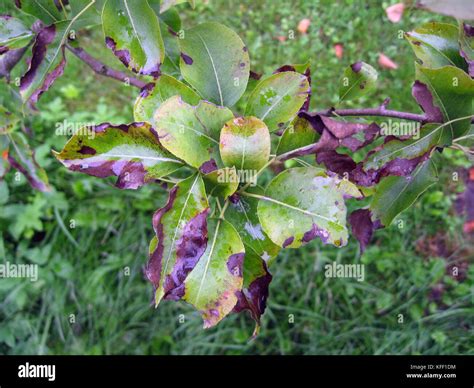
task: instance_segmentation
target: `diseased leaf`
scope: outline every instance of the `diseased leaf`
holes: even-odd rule
[[[254,171],[255,173],[266,164],[269,158],[271,145],[270,135],[267,127],[264,122],[254,117],[239,117],[230,120],[224,124],[220,134],[220,154],[225,166],[234,167],[238,170],[243,171]]]
[[[258,84],[249,97],[245,112],[245,116],[254,116],[259,118],[266,123],[271,132],[283,127],[285,123],[293,119],[305,102],[310,92],[309,82],[306,76],[290,71],[275,74],[265,79]]]
[[[180,59],[180,50],[178,42],[179,38],[179,34],[174,30],[168,26],[160,19],[160,26],[165,49],[165,58],[163,63],[161,67],[162,74],[167,74],[173,76],[177,78],[181,78],[181,73],[179,65]]]
[[[294,64],[281,66],[281,67],[274,71],[274,74],[282,72],[290,71],[299,73],[305,75],[307,78],[309,86],[309,92],[305,102],[300,109],[300,111],[308,111],[310,106],[311,94],[311,76],[310,61],[303,64]]]
[[[442,142],[444,128],[439,124],[425,124],[419,131],[419,138],[414,138],[404,141],[397,139],[393,139],[383,144],[383,146],[373,152],[369,153],[364,163],[364,170],[378,170],[390,163],[393,165],[392,169],[398,165],[403,169],[403,165],[402,160],[411,160],[428,154],[433,148]]]
[[[30,185],[35,189],[43,192],[47,192],[51,190],[46,173],[36,162],[34,152],[30,147],[26,139],[22,133],[17,132],[9,134],[10,146],[7,155],[7,159],[10,165],[24,175]]]
[[[215,325],[233,310],[238,300],[237,293],[242,290],[243,280],[243,264],[245,252],[244,246],[237,232],[231,224],[224,220],[211,219],[208,223],[208,244],[205,252],[185,280],[185,293],[183,299],[194,306],[201,314],[204,321],[204,329]]]
[[[134,119],[137,121],[143,121],[153,124],[153,113],[159,108],[162,103],[171,97],[179,95],[183,101],[191,105],[197,105],[201,99],[193,90],[183,83],[172,77],[165,74],[162,74],[155,82],[147,84],[142,90],[135,103],[134,108]]]
[[[0,54],[4,54],[8,50],[21,48],[27,45],[31,40],[33,36],[33,32],[24,25],[21,20],[12,17],[7,15],[0,15]]]
[[[248,51],[241,39],[234,31],[218,23],[203,23],[185,32],[184,39],[179,39],[181,54],[180,67],[183,78],[195,88],[206,99],[221,106],[231,106],[235,104],[245,91],[248,81],[250,68]]]
[[[415,3],[417,7],[429,10],[433,12],[439,13],[445,15],[451,16],[458,19],[469,20],[474,20],[474,3],[470,0],[452,0],[448,1],[444,0],[419,0]]]
[[[359,242],[360,246],[360,253],[362,254],[365,250],[371,239],[374,231],[376,229],[380,226],[378,222],[373,223],[370,209],[358,209],[350,214],[349,219],[349,223],[351,224],[352,232]]]
[[[55,80],[63,74],[66,63],[66,59],[64,54],[66,39],[71,27],[71,22],[67,21],[62,21],[43,28],[36,37],[32,50],[32,58],[28,70],[21,79],[20,84],[20,93],[24,102],[28,102],[34,106],[38,100],[41,94],[49,89]]]
[[[437,173],[432,161],[429,159],[419,166],[411,175],[406,177],[396,176],[390,176],[382,179],[377,187],[371,203],[370,208],[375,218],[379,220],[383,226],[389,226],[395,217],[414,203],[418,197],[437,181]]]
[[[106,0],[102,14],[102,20],[104,33],[107,46],[111,49],[116,57],[129,69],[139,74],[150,75],[157,78],[160,74],[160,67],[164,59],[165,51],[163,41],[161,34],[159,21],[157,16],[146,0],[140,2],[127,0]]]
[[[434,22],[430,22],[412,31],[405,34],[406,39],[408,40],[415,54],[420,61],[422,65],[428,68],[437,68],[449,65],[455,66],[465,70],[467,69],[466,63],[460,54],[458,40],[458,30],[457,26],[450,24]]]
[[[465,60],[468,65],[468,74],[472,77],[474,77],[474,27],[468,24],[460,22],[459,25],[459,36],[460,54]]]
[[[156,306],[163,299],[180,300],[184,295],[184,282],[187,276],[206,250],[208,238],[207,225],[207,218],[209,207],[203,181],[199,173],[194,175],[180,182],[170,190],[168,201],[165,206],[155,212],[153,219],[153,226],[156,234],[150,246],[150,257],[145,272],[148,279],[153,285],[155,293],[154,301]]]
[[[51,24],[64,19],[64,16],[56,6],[54,0],[15,0],[16,6],[24,12],[33,16],[39,19],[47,25]]]
[[[182,162],[170,154],[161,146],[156,133],[150,125],[145,123],[135,123],[115,126],[107,123],[96,126],[82,128],[77,134],[72,137],[60,153],[55,153],[56,158],[65,166],[73,171],[78,171],[102,178],[112,176],[118,176],[117,187],[127,189],[135,189],[149,182],[168,175],[183,166]]]
[[[426,120],[430,122],[434,122],[443,123],[443,115],[439,107],[434,105],[434,99],[427,85],[417,80],[414,83],[412,87],[412,94],[415,99],[422,109],[426,116]]]
[[[164,102],[154,114],[154,125],[162,144],[167,150],[193,167],[200,169],[204,174],[223,166],[219,154],[219,133],[225,122],[234,117],[229,109],[217,106],[209,102],[202,101],[196,106],[192,106],[184,102],[178,95]]]
[[[258,206],[258,216],[264,230],[274,243],[284,248],[297,248],[318,237],[326,244],[332,244],[339,247],[347,244],[348,234],[346,224],[346,208],[344,199],[350,197],[362,197],[356,186],[349,182],[336,177],[328,176],[323,169],[310,167],[301,167],[286,170],[273,179],[267,188],[264,196]]]
[[[428,86],[434,98],[434,103],[441,111],[446,122],[453,120],[458,120],[449,124],[445,128],[445,132],[449,132],[447,136],[443,136],[443,140],[446,139],[443,145],[450,145],[452,139],[462,136],[469,128],[471,120],[472,110],[472,100],[474,96],[474,80],[469,77],[465,72],[458,68],[451,66],[446,66],[435,69],[430,69],[416,64],[416,73],[417,79]],[[462,121],[458,119],[465,117]]]
[[[279,141],[276,153],[280,155],[314,143],[320,138],[320,134],[314,129],[309,121],[303,117],[297,116],[290,125],[286,128]]]
[[[377,71],[370,65],[364,62],[357,62],[347,67],[340,82],[339,93],[339,98],[340,102],[358,98],[366,94],[375,88],[378,75]]]
[[[246,310],[250,311],[250,315],[256,324],[252,337],[256,337],[259,333],[261,321],[261,317],[265,312],[267,300],[269,293],[269,285],[272,279],[272,276],[268,270],[266,262],[258,256],[253,255],[249,255],[246,253],[244,261],[243,276],[243,284],[242,291],[237,292],[238,301],[232,312],[239,313]]]
[[[226,198],[235,193],[238,188],[239,184],[239,177],[237,173],[235,168],[224,167],[224,168],[215,170],[203,175],[203,176],[208,194],[215,197],[220,196]]]
[[[259,200],[257,198],[236,194],[230,198],[230,202],[225,214],[225,218],[235,227],[241,237],[245,247],[246,253],[246,257],[254,256],[265,261],[269,265],[273,262],[281,248],[272,242],[263,229],[257,214]],[[264,190],[256,186],[247,188],[246,191],[253,194],[264,195]]]
[[[9,50],[0,56],[0,78],[5,77],[9,83],[10,80],[10,73],[13,68],[19,63],[23,56],[27,48],[28,47],[24,47],[19,49],[13,49]]]

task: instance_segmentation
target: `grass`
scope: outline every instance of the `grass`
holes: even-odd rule
[[[142,271],[147,258],[148,243],[152,236],[151,214],[167,200],[164,190],[157,186],[147,186],[136,192],[116,190],[109,181],[71,173],[59,166],[49,153],[51,148],[59,149],[68,138],[54,135],[55,125],[65,119],[72,121],[132,121],[131,109],[136,90],[93,74],[71,56],[67,56],[70,63],[65,74],[40,103],[41,113],[31,119],[39,163],[46,167],[56,191],[49,195],[33,192],[24,181],[16,182],[12,173],[0,187],[0,261],[39,264],[40,277],[37,283],[12,279],[0,279],[0,353],[11,354],[474,354],[474,299],[473,266],[468,267],[465,281],[459,282],[451,277],[447,268],[453,261],[473,261],[472,244],[462,236],[462,220],[453,214],[452,204],[462,185],[449,179],[453,170],[466,163],[455,151],[440,155],[441,178],[439,183],[390,227],[377,232],[374,243],[359,257],[357,243],[352,239],[347,247],[340,249],[326,247],[315,241],[300,250],[283,250],[274,265],[269,304],[259,338],[248,342],[254,326],[248,316],[230,316],[213,329],[203,330],[199,315],[184,303],[163,302],[157,311],[151,305],[151,286],[145,281]],[[361,59],[377,67],[377,53],[382,51],[400,65],[397,71],[380,71],[380,85],[376,93],[358,102],[362,106],[374,106],[390,95],[393,109],[417,110],[410,94],[414,58],[407,43],[396,37],[398,30],[413,28],[424,21],[441,18],[427,13],[412,12],[396,25],[389,23],[384,15],[385,2],[375,2],[369,7],[358,1],[308,1],[288,2],[281,0],[269,2],[215,0],[192,11],[181,5],[184,26],[215,19],[235,29],[248,45],[255,71],[268,73],[285,63],[299,63],[311,60],[313,73],[314,109],[326,108],[336,104],[338,80],[346,66]],[[325,278],[323,265],[333,262],[365,264],[365,281]],[[111,64],[118,64],[103,46],[100,34],[93,30],[81,38],[91,42],[93,53]],[[308,35],[281,42],[275,37],[288,34],[304,16],[313,20]],[[344,42],[345,54],[341,61],[334,56],[332,47],[335,42]],[[440,241],[449,246],[449,255],[440,255],[431,245]]]

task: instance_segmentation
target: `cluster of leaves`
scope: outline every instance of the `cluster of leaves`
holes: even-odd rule
[[[354,198],[367,205],[349,215],[352,230],[364,250],[376,228],[387,226],[438,179],[432,157],[434,152],[461,142],[470,130],[474,89],[473,27],[465,23],[451,24],[429,23],[405,35],[417,58],[413,96],[424,112],[420,137],[385,135],[377,123],[346,121],[308,112],[311,95],[310,64],[282,66],[271,75],[262,79],[251,71],[248,49],[236,33],[219,23],[205,23],[182,31],[179,15],[171,6],[181,1],[165,1],[160,4],[151,0],[138,3],[125,0],[75,1],[68,6],[50,1],[37,8],[37,2],[23,0],[16,5],[44,22],[35,34],[9,15],[2,17],[0,51],[5,55],[23,48],[34,38],[29,68],[20,81],[20,94],[25,105],[33,108],[40,97],[63,72],[66,64],[65,48],[78,46],[72,31],[91,24],[102,24],[106,45],[129,70],[152,79],[141,91],[134,105],[135,123],[116,125],[105,123],[81,129],[55,157],[69,169],[102,178],[116,176],[118,189],[135,189],[152,182],[170,185],[168,202],[153,215],[154,237],[150,244],[146,276],[153,285],[155,306],[162,300],[185,300],[202,314],[205,328],[213,326],[232,312],[249,311],[258,328],[265,309],[271,275],[269,268],[281,248],[297,248],[317,238],[338,248],[347,244],[348,236],[346,199]],[[356,99],[376,86],[377,73],[370,65],[358,61],[347,68],[341,80],[340,101]],[[33,157],[19,159],[32,168],[24,169],[4,146],[7,161],[26,175],[41,189],[46,189],[45,178],[38,175]],[[285,169],[263,189],[256,180],[271,164],[295,159],[302,166]],[[1,128],[17,152],[12,133],[11,114],[4,114],[9,123]],[[243,105],[242,115],[235,111]]]

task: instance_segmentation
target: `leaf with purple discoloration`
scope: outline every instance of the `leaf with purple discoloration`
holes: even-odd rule
[[[154,301],[156,306],[163,299],[179,300],[184,294],[184,281],[203,254],[207,246],[207,218],[209,207],[203,181],[198,173],[178,183],[170,191],[166,205],[157,211],[153,218],[153,226],[156,234],[150,245],[150,258],[145,271],[147,278],[153,284],[155,293]]]
[[[306,118],[297,116],[289,126],[285,130],[280,138],[276,152],[279,155],[315,143],[320,138],[320,134],[315,130]]]
[[[66,59],[64,53],[67,36],[72,24],[68,21],[63,22],[58,22],[49,26],[42,28],[36,37],[32,50],[32,58],[28,69],[21,79],[20,84],[20,93],[24,102],[28,102],[34,106],[42,93],[48,90],[55,80],[63,74],[66,63]]]
[[[339,94],[339,101],[349,100],[358,98],[366,94],[375,88],[378,75],[377,71],[371,66],[364,62],[357,62],[345,68],[344,74],[340,81]]]
[[[56,158],[68,168],[73,171],[78,171],[98,177],[118,176],[116,185],[121,188],[135,189],[145,184],[170,174],[183,166],[182,162],[169,153],[162,147],[154,130],[147,123],[136,123],[116,126],[105,123],[97,126],[84,128],[72,137],[60,153],[55,153]]]
[[[259,82],[249,97],[245,111],[245,116],[255,116],[265,122],[271,132],[281,128],[289,121],[294,118],[305,102],[310,92],[310,88],[307,76],[290,71],[277,73]]]
[[[185,293],[183,299],[200,311],[204,321],[204,329],[214,326],[233,310],[238,301],[238,296],[242,289],[243,281],[243,266],[245,250],[239,235],[232,225],[224,220],[210,219],[208,225],[208,241],[207,248],[195,267],[188,275],[185,281]]]
[[[390,176],[382,179],[377,187],[371,203],[370,208],[375,219],[380,221],[383,226],[389,226],[396,216],[415,202],[417,198],[438,180],[436,169],[432,161],[429,159],[417,167],[410,176],[405,177],[401,176]]]
[[[452,140],[463,135],[470,127],[472,113],[472,102],[474,95],[474,81],[469,75],[459,68],[451,66],[446,66],[436,69],[432,69],[416,64],[416,79],[427,85],[434,99],[434,105],[438,107],[442,113],[444,118],[444,122],[456,120],[450,123],[443,128],[442,145],[446,146],[450,145]]]
[[[297,248],[318,237],[325,243],[340,247],[347,244],[348,234],[346,223],[346,212],[345,199],[352,197],[360,198],[362,196],[357,187],[348,181],[337,177],[328,175],[323,169],[311,167],[290,168],[280,174],[270,182],[258,206],[258,215],[263,229],[274,243],[284,248]]]
[[[361,255],[364,252],[372,237],[374,230],[380,227],[380,222],[372,222],[372,215],[370,209],[358,209],[351,213],[349,217],[349,222],[351,226],[353,235],[356,237],[359,242],[360,246],[360,251]]]
[[[249,255],[246,253],[244,262],[243,277],[244,278],[242,291],[238,292],[238,300],[236,305],[233,310],[234,313],[239,313],[243,311],[249,311],[250,315],[256,324],[252,337],[256,337],[260,331],[261,317],[264,314],[269,293],[269,285],[272,279],[272,276],[268,270],[267,263],[259,257],[253,254]]]
[[[464,58],[467,63],[468,67],[468,74],[472,77],[474,77],[474,27],[466,23],[459,22],[459,35],[460,55]]]
[[[430,122],[436,122],[440,123],[443,122],[443,116],[439,108],[440,107],[435,106],[433,96],[427,86],[423,83],[417,80],[414,83],[412,87],[412,94],[415,99],[422,109],[426,116],[426,120]]]
[[[155,112],[153,122],[161,143],[167,150],[193,167],[200,169],[205,174],[223,166],[219,154],[219,136],[221,129],[226,122],[234,117],[232,112],[227,108],[217,106],[209,102],[202,101],[196,106],[192,106],[184,102],[178,95],[164,102]]]
[[[196,105],[199,103],[200,99],[199,95],[193,90],[183,83],[173,77],[163,74],[155,82],[147,84],[142,90],[135,103],[134,108],[134,119],[137,121],[142,121],[147,122],[153,125],[153,115],[163,102],[174,96],[179,95],[184,102],[192,105]]]
[[[440,124],[425,124],[419,131],[419,138],[413,138],[409,140],[403,141],[396,138],[392,139],[370,152],[363,163],[364,170],[379,170],[391,162],[402,159],[410,160],[421,157],[428,154],[433,148],[442,142],[443,128]],[[396,175],[408,175],[406,174],[393,174]]]
[[[140,2],[127,0],[107,0],[103,8],[102,17],[103,28],[107,46],[111,49],[116,57],[129,69],[139,74],[150,75],[157,78],[160,74],[160,67],[164,59],[165,53],[163,41],[161,33],[159,21],[157,16],[146,0]]]
[[[22,133],[16,132],[7,135],[10,141],[10,146],[7,155],[7,159],[9,164],[24,175],[30,185],[35,189],[43,192],[47,192],[51,190],[45,170],[36,163],[34,152],[30,147],[26,139]]]
[[[184,39],[179,39],[181,54],[180,67],[183,78],[197,90],[206,99],[221,106],[233,106],[245,92],[249,78],[250,64],[248,51],[241,39],[235,32],[220,24],[212,22],[213,23],[204,23],[185,31]]]

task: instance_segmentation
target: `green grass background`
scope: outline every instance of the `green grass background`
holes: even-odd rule
[[[254,326],[248,315],[230,316],[213,329],[203,330],[200,316],[184,303],[164,302],[156,311],[151,305],[151,287],[144,279],[142,270],[147,258],[147,245],[153,234],[151,214],[166,201],[166,193],[158,185],[144,187],[138,191],[121,191],[113,187],[112,181],[70,173],[51,157],[50,149],[61,149],[67,138],[55,135],[55,125],[65,119],[74,122],[131,122],[136,89],[98,76],[68,53],[68,64],[64,75],[39,102],[40,113],[27,120],[35,135],[33,142],[39,163],[46,168],[55,191],[49,194],[33,192],[23,179],[16,181],[13,172],[0,186],[0,261],[39,264],[39,282],[0,278],[0,354],[474,354],[474,273],[472,244],[462,234],[462,220],[453,213],[452,204],[463,184],[451,180],[453,172],[466,165],[466,160],[454,151],[438,155],[441,180],[411,208],[403,213],[393,225],[376,233],[373,243],[361,258],[354,238],[342,249],[326,247],[316,240],[300,250],[283,250],[271,269],[274,279],[260,337],[248,342]],[[380,71],[378,91],[358,101],[343,106],[375,106],[391,96],[391,108],[420,112],[410,93],[414,72],[414,57],[407,43],[398,36],[400,30],[408,31],[426,21],[448,19],[420,11],[407,12],[400,24],[390,24],[383,10],[390,2],[373,1],[293,1],[216,0],[200,5],[193,11],[186,5],[178,6],[185,28],[201,22],[214,20],[232,27],[249,46],[253,70],[268,74],[283,64],[311,61],[313,85],[313,109],[324,109],[337,104],[338,81],[345,67],[358,60],[366,61]],[[100,28],[79,34],[79,41],[94,55],[118,69],[121,65],[104,46]],[[324,265],[332,262],[365,264],[366,280],[324,278]],[[467,263],[464,281],[460,282],[450,276],[447,267],[457,260]],[[377,64],[378,52],[383,52],[399,64],[399,70],[383,70]],[[438,254],[432,250],[416,248],[434,241],[449,245],[449,254]],[[301,18],[311,18],[311,25],[306,35],[298,34],[296,27]],[[340,60],[334,55],[333,44],[344,43],[344,57]],[[2,83],[1,102],[7,105],[12,102]],[[280,42],[277,36],[288,36],[289,30],[295,30],[295,38]],[[71,219],[77,224],[74,229],[69,228]],[[19,14],[6,5],[6,11]],[[14,71],[17,77],[24,69]]]

